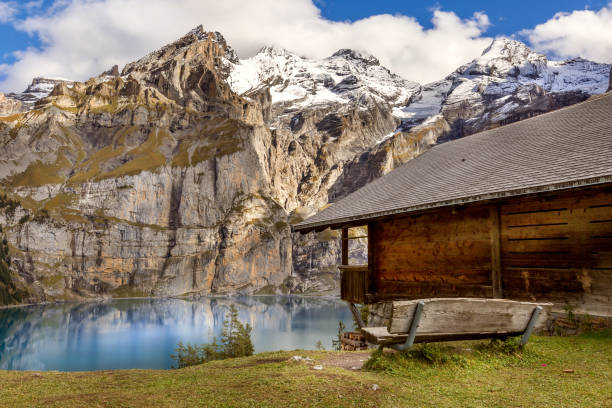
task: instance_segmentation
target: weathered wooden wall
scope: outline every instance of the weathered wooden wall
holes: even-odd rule
[[[488,207],[479,206],[453,210],[447,209],[415,216],[396,218],[376,223],[371,233],[374,241],[372,247],[373,257],[374,283],[377,296],[388,299],[441,296],[492,296],[491,265],[491,245],[490,234],[492,223]]]
[[[502,282],[504,297],[516,299],[545,299],[557,302],[586,303],[593,305],[612,306],[612,188],[593,190],[586,190],[547,197],[516,200],[501,206],[501,240]]]
[[[595,305],[590,309],[601,307],[601,314],[609,314],[612,306],[612,187],[599,188],[510,200],[500,203],[467,206],[460,209],[444,209],[416,216],[397,217],[372,224],[371,263],[373,282],[370,289],[379,300],[450,296],[486,297],[501,296],[508,299],[564,302]],[[496,279],[498,289],[494,290]]]

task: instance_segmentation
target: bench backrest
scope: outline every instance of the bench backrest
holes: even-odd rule
[[[409,332],[417,303],[423,301],[424,305],[417,331],[417,336],[438,335],[458,335],[474,333],[508,334],[513,335],[523,333],[531,317],[536,306],[541,305],[543,309],[535,329],[543,328],[546,323],[548,313],[552,304],[546,303],[521,302],[502,299],[463,298],[437,298],[433,299],[422,299],[411,301],[394,301],[388,332],[394,334],[404,334]]]

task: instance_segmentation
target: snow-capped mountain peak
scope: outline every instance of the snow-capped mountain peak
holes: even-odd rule
[[[502,78],[511,77],[517,77],[520,75],[528,76],[533,78],[538,76],[547,63],[547,58],[544,54],[539,54],[527,47],[524,43],[506,38],[500,38],[493,41],[490,46],[485,49],[482,54],[471,62],[458,69],[460,73],[474,76],[478,75],[493,76]]]
[[[541,58],[543,54],[539,54],[530,49],[527,45],[519,41],[503,37],[496,39],[485,49],[477,60],[487,60],[502,59],[515,64],[519,64],[523,61],[530,60],[537,60]]]
[[[445,79],[423,86],[407,106],[394,108],[394,115],[403,121],[402,128],[406,130],[420,124],[441,113],[451,123],[460,123],[457,127],[457,137],[493,126],[533,115],[583,100],[591,95],[605,92],[610,65],[597,63],[579,58],[565,61],[549,61],[547,57],[532,50],[521,42],[505,38],[498,38],[491,43],[480,56],[459,68]]]
[[[507,38],[496,38],[478,57],[462,66],[442,80],[422,86],[390,72],[375,56],[353,49],[340,49],[328,57],[320,59],[305,58],[276,45],[265,46],[251,58],[240,60],[219,32],[206,32],[202,26],[198,26],[179,39],[126,66],[121,74],[146,76],[170,60],[183,58],[184,51],[196,44],[207,42],[211,47],[194,47],[205,54],[214,51],[214,64],[234,92],[247,97],[252,90],[269,89],[276,115],[330,106],[334,109],[368,109],[373,103],[391,106],[393,115],[404,130],[424,123],[439,115],[445,116],[450,123],[461,121],[461,129],[482,129],[484,121],[490,124],[503,123],[521,115],[523,111],[537,112],[581,100],[591,95],[605,92],[608,86],[610,65],[597,63],[580,58],[562,61],[549,61],[547,57],[532,50],[522,42]],[[48,95],[56,84],[63,81],[37,78],[25,93],[6,96],[21,101],[30,109],[36,101]],[[532,104],[535,108],[524,109]]]
[[[228,81],[235,92],[243,94],[262,87],[270,87],[273,104],[290,105],[300,109],[323,104],[345,104],[353,102],[363,105],[374,99],[396,106],[407,103],[411,96],[418,88],[418,84],[399,77],[380,65],[378,60],[373,56],[349,49],[343,49],[324,59],[312,59],[304,58],[282,48],[271,46],[261,48],[259,53],[248,59],[240,61],[233,66]]]
[[[345,49],[341,49],[335,52],[330,58],[334,58],[335,57],[359,61],[368,65],[380,65],[379,60],[374,56],[370,54],[365,53],[351,49]]]
[[[26,109],[31,109],[37,101],[49,95],[53,90],[55,86],[61,83],[65,83],[66,85],[70,86],[75,82],[71,80],[63,78],[35,77],[25,91],[20,93],[11,93],[6,96],[24,103],[23,104]]]
[[[292,53],[286,49],[275,45],[270,45],[262,47],[257,54],[262,54],[274,57],[287,57],[291,55],[293,55],[293,53]]]

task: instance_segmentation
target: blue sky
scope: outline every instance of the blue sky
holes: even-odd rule
[[[388,13],[393,14],[397,13],[415,17],[427,28],[431,27],[431,8],[439,8],[455,12],[459,17],[468,18],[475,12],[484,11],[489,17],[492,24],[488,31],[492,35],[510,35],[544,22],[551,18],[558,12],[568,12],[587,8],[597,10],[609,4],[608,0],[581,1],[571,0],[550,0],[474,1],[437,1],[403,0],[371,1],[357,0],[353,1],[343,0],[320,0],[315,3],[321,8],[323,16],[329,19],[338,21],[347,20],[354,21],[371,15]]]
[[[484,11],[489,17],[492,25],[486,32],[492,36],[503,35],[509,36],[548,20],[557,12],[569,12],[580,9],[599,9],[606,5],[609,1],[541,0],[488,1],[447,1],[395,0],[379,1],[357,0],[319,0],[314,3],[321,9],[323,17],[335,21],[354,21],[377,14],[401,14],[414,17],[426,28],[431,28],[431,9],[436,8],[455,12],[460,18],[468,18],[475,12]],[[30,47],[41,47],[40,40],[35,36],[31,36],[14,28],[10,23],[0,24],[0,63],[12,63],[16,59],[11,53]],[[20,10],[18,16],[24,17],[43,13],[53,4],[53,0],[44,0],[40,7],[32,8],[29,12],[25,10]]]
[[[186,0],[0,0],[0,92],[21,89],[35,75],[68,77],[83,80],[115,64],[122,65],[178,37],[197,24],[203,24],[205,28],[222,32],[242,58],[252,56],[261,46],[274,44],[308,57],[323,58],[339,48],[355,48],[374,54],[390,69],[409,79],[425,82],[439,78],[478,55],[494,37],[503,36],[514,37],[552,58],[583,57],[603,62],[612,62],[612,0],[571,1],[567,0],[461,1],[439,1],[289,0]],[[433,55],[443,49],[442,55]]]

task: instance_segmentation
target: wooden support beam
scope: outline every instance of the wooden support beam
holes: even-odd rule
[[[367,225],[368,227],[368,273],[366,285],[367,290],[367,294],[372,294],[376,292],[375,275],[375,247],[374,243],[375,237],[376,224],[372,222]]]
[[[500,206],[494,206],[490,208],[491,226],[490,236],[491,248],[491,278],[493,290],[493,298],[503,298],[502,283],[501,246],[501,234],[500,230],[501,226],[500,219]]]
[[[342,230],[341,259],[341,264],[344,265],[348,265],[349,263],[348,258],[348,228],[343,228]]]

